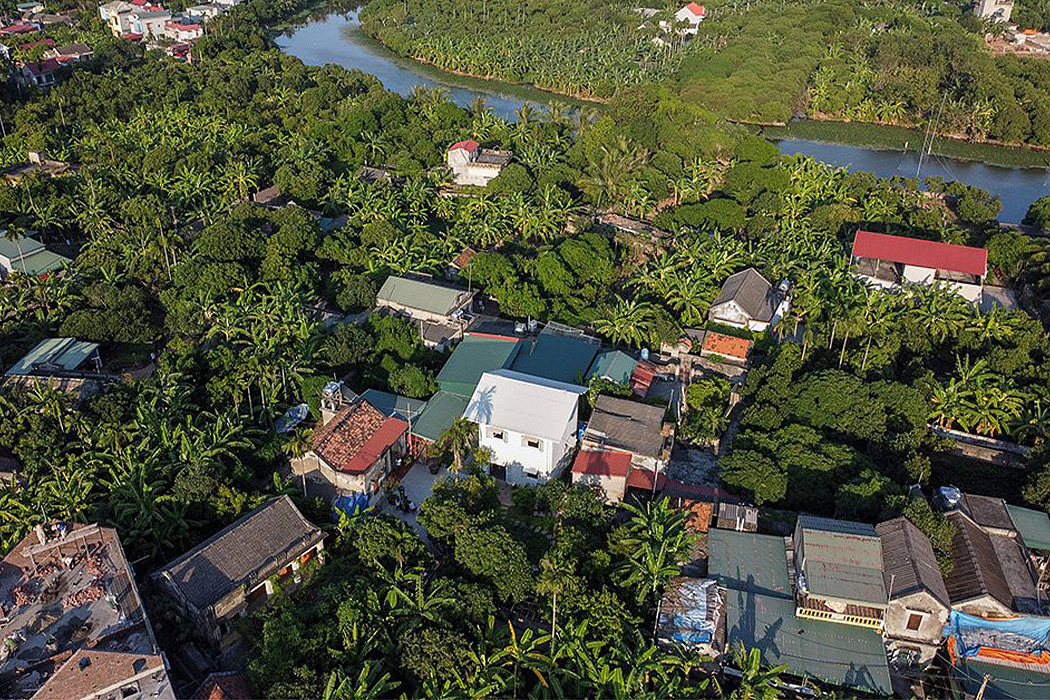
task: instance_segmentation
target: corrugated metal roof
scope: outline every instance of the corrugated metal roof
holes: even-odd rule
[[[598,351],[599,344],[595,339],[587,337],[575,337],[552,332],[542,332],[538,336],[522,340],[520,349],[511,365],[511,369],[530,375],[558,381],[579,384],[584,383],[586,374]]]
[[[602,377],[610,381],[620,384],[629,384],[638,361],[620,350],[600,352],[595,359],[590,370],[587,375],[587,380],[595,376]]]
[[[725,587],[758,592],[793,600],[793,591],[787,568],[787,554],[785,538],[781,537],[720,529],[711,529],[708,534],[709,577],[717,578]]]
[[[18,259],[22,256],[27,256],[45,247],[43,243],[35,239],[19,235],[16,241],[6,239],[6,232],[0,231],[0,256],[13,261]]]
[[[468,404],[468,399],[445,391],[439,391],[428,401],[418,416],[412,423],[411,434],[430,441],[435,441],[454,424],[455,420],[462,416]]]
[[[396,417],[411,423],[420,413],[426,404],[423,400],[415,399],[373,389],[369,389],[360,395],[361,399],[367,402],[388,417]]]
[[[881,635],[876,631],[856,626],[795,617],[795,603],[792,599],[739,590],[726,590],[727,648],[743,644],[747,649],[759,648],[764,665],[787,665],[791,675],[815,679],[838,686],[883,695],[890,695],[892,691],[886,655]]]
[[[988,249],[951,244],[935,241],[857,230],[853,246],[851,256],[869,258],[934,269],[941,269],[979,276],[984,276],[987,271]]]
[[[464,340],[459,343],[437,376],[437,381],[442,390],[467,398],[472,395],[482,375],[486,372],[509,367],[519,347],[519,340],[511,337],[479,334],[467,334]]]
[[[72,338],[48,338],[39,343],[11,368],[7,371],[7,375],[29,375],[42,370],[73,371],[80,367],[99,347],[97,343],[82,341]]]
[[[661,457],[666,440],[661,431],[666,408],[604,395],[600,395],[597,400],[585,433],[585,438],[605,446],[625,450],[634,454],[650,457]]]
[[[1032,549],[1045,550],[1050,550],[1050,517],[1045,512],[1012,505],[1006,505],[1014,526],[1027,546]]]
[[[478,423],[504,428],[533,437],[552,440],[561,440],[575,412],[580,395],[586,392],[585,388],[531,376],[509,370],[497,370],[483,374],[471,398],[463,417]]]
[[[886,606],[887,598],[883,574],[882,545],[875,528],[869,524],[800,515],[801,541],[806,588],[813,595]]]
[[[396,276],[389,276],[377,294],[377,303],[387,302],[430,313],[442,315],[449,315],[467,302],[472,293],[463,290]]]

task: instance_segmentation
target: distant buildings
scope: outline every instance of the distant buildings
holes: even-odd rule
[[[483,149],[476,141],[468,140],[456,143],[449,147],[446,154],[446,162],[453,175],[453,181],[458,185],[466,185],[484,187],[493,179],[499,175],[503,168],[509,164],[512,158],[511,152],[491,149]]]
[[[986,249],[857,230],[851,253],[853,275],[871,285],[886,288],[896,288],[906,284],[934,285],[941,284],[968,300],[979,304],[982,298],[983,282],[986,274],[988,253]]]
[[[974,12],[978,17],[996,22],[1009,22],[1012,12],[1014,4],[1014,0],[977,0],[974,6]]]
[[[100,17],[114,36],[136,41],[146,40],[174,54],[183,55],[177,48],[183,45],[190,45],[204,34],[204,23],[238,4],[241,0],[227,0],[189,7],[184,13],[172,13],[158,3],[152,3],[147,0],[114,0],[99,6]]]
[[[37,239],[18,234],[11,238],[0,232],[0,281],[7,280],[14,273],[20,273],[29,276],[42,276],[54,272],[71,262],[68,258],[48,250],[44,244]]]
[[[113,528],[53,521],[39,526],[11,550],[0,565],[0,600],[3,606],[0,621],[0,697],[69,700],[119,698],[123,700],[174,700],[175,695],[167,673],[167,664],[157,645],[117,533]]]
[[[675,15],[676,22],[687,24],[682,31],[689,34],[695,34],[698,30],[700,23],[706,18],[706,8],[694,2],[690,2],[680,9]]]
[[[255,610],[274,593],[277,586],[295,586],[301,579],[301,568],[309,562],[323,560],[324,534],[301,514],[287,495],[274,498],[161,568],[152,575],[155,585],[174,602],[198,638],[220,654],[230,651],[240,639],[235,623],[237,619]]]

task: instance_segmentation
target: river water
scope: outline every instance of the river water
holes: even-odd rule
[[[344,14],[334,13],[322,19],[309,22],[277,38],[276,43],[283,51],[300,59],[307,65],[335,64],[375,75],[386,88],[407,96],[416,85],[445,88],[455,103],[466,108],[480,95],[495,113],[512,120],[515,112],[525,101],[540,106],[555,100],[575,107],[584,103],[526,86],[459,76],[398,56],[370,38],[361,29],[355,11]],[[923,160],[921,177],[934,176],[962,182],[999,195],[1002,202],[1001,221],[1019,223],[1032,201],[1050,193],[1050,172],[1041,168],[1005,168],[978,162],[931,156]],[[776,143],[784,154],[804,154],[833,165],[845,167],[851,171],[866,171],[881,177],[915,177],[918,160],[918,153],[868,149],[861,147],[788,139]]]

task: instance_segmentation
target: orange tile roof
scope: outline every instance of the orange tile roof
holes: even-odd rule
[[[749,354],[752,344],[750,340],[735,337],[713,332],[708,332],[705,337],[703,346],[703,350],[726,357],[735,358],[746,360]]]
[[[217,672],[208,675],[204,682],[193,694],[192,700],[251,700],[253,696],[247,676],[241,672]]]
[[[331,467],[339,471],[356,474],[364,472],[409,429],[408,423],[396,418],[388,418],[365,401],[360,401],[342,410],[315,434],[313,441],[313,451]]]
[[[610,450],[581,450],[573,464],[572,472],[576,474],[586,474],[617,477],[625,477],[630,469],[632,456],[628,453]]]
[[[93,695],[148,672],[166,673],[164,659],[159,655],[151,655],[80,649],[70,657],[38,691],[33,697],[41,700],[79,698]]]

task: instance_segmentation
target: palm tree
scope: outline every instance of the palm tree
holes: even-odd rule
[[[780,675],[788,670],[787,665],[780,665],[773,667],[763,667],[759,649],[755,648],[749,650],[742,644],[734,650],[733,665],[741,674],[739,685],[730,696],[733,700],[775,700],[781,695],[777,687]]]
[[[622,543],[630,553],[619,569],[621,584],[635,589],[639,603],[656,594],[665,582],[680,572],[680,564],[686,560],[694,539],[685,529],[683,512],[671,507],[665,497],[655,501],[647,501],[643,507],[626,502],[623,506],[632,516],[627,527],[627,534]]]
[[[541,561],[541,571],[536,586],[537,593],[544,595],[550,595],[552,600],[551,637],[552,644],[556,637],[557,621],[557,609],[558,595],[572,583],[575,570],[573,562],[562,556],[548,554]]]
[[[476,424],[465,418],[458,418],[438,439],[427,448],[428,456],[438,458],[451,453],[453,457],[453,473],[458,474],[462,467],[464,455],[469,454],[478,436]]]
[[[19,258],[22,264],[22,269],[24,274],[28,275],[28,272],[24,255],[22,251],[21,243],[25,235],[19,230],[12,226],[4,230],[3,233],[4,237],[7,241],[15,244],[19,254]]]
[[[605,315],[595,321],[595,328],[597,332],[607,336],[615,343],[628,344],[634,346],[639,346],[651,339],[653,328],[653,316],[655,309],[649,302],[640,302],[634,299],[626,300],[621,297],[617,296],[615,305],[606,311]]]
[[[356,677],[352,678],[345,675],[340,670],[332,671],[327,682],[323,696],[323,700],[380,700],[384,698],[393,697],[393,691],[401,684],[397,681],[393,681],[389,672],[379,673],[382,669],[380,665],[369,661],[365,661]]]

